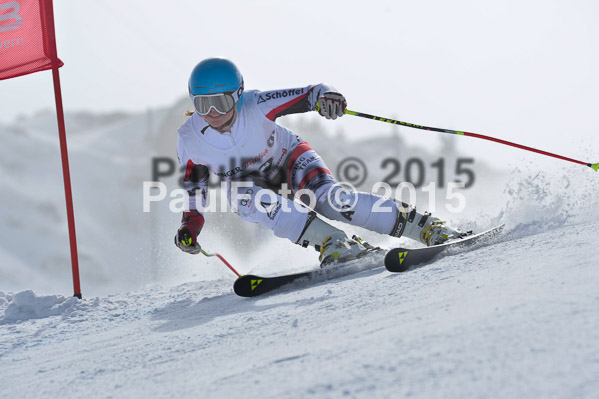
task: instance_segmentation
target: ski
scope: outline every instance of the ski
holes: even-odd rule
[[[233,287],[234,291],[238,296],[245,297],[255,297],[269,292],[281,287],[294,281],[305,277],[309,277],[314,274],[320,272],[318,269],[317,271],[305,272],[280,276],[268,277],[253,275],[243,275],[235,280]]]
[[[272,291],[303,278],[317,282],[323,281],[330,278],[340,277],[341,275],[357,273],[362,270],[351,265],[351,261],[364,258],[371,254],[379,253],[384,250],[377,247],[370,250],[365,254],[357,258],[350,259],[346,262],[337,263],[321,268],[305,272],[275,276],[262,276],[251,274],[241,276],[236,279],[233,286],[235,294],[242,297],[255,297]]]
[[[388,251],[384,259],[385,268],[392,272],[402,272],[408,270],[410,267],[430,261],[444,254],[444,256],[454,253],[453,249],[460,249],[469,247],[492,238],[501,232],[503,225],[501,225],[480,233],[470,235],[460,239],[436,246],[415,249],[401,248],[395,248]],[[233,287],[235,294],[242,297],[255,297],[265,294],[301,279],[321,281],[331,275],[347,266],[342,263],[322,269],[318,269],[310,271],[276,276],[263,276],[251,274],[241,276],[235,280]],[[378,251],[377,250],[368,252],[369,254]]]
[[[414,249],[398,247],[387,252],[384,263],[387,270],[394,272],[403,272],[414,266],[428,262],[435,259],[455,253],[455,249],[460,250],[491,239],[500,233],[505,225],[501,225],[480,233],[471,235],[442,244],[434,246]]]

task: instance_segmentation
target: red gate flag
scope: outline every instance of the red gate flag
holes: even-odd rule
[[[0,0],[0,80],[16,77],[35,72],[52,69],[55,97],[65,196],[69,234],[73,280],[74,296],[81,298],[76,235],[68,157],[66,134],[59,75],[59,68],[64,65],[57,55],[54,25],[52,0]]]
[[[7,79],[57,67],[63,66],[62,60],[58,59],[56,48],[53,17],[52,0],[0,0],[0,80]]]

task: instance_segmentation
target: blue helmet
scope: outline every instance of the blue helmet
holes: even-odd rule
[[[215,94],[228,92],[235,93],[237,98],[241,97],[244,88],[242,75],[237,67],[231,61],[221,58],[209,58],[202,61],[195,66],[190,76],[188,86],[190,96]]]

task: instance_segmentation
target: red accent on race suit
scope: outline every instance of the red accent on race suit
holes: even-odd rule
[[[306,98],[310,92],[311,90],[308,91],[308,92],[294,99],[290,100],[290,101],[275,108],[269,112],[266,116],[269,120],[273,121],[277,118],[275,117],[284,110],[292,106],[298,102]]]
[[[303,189],[304,186],[315,176],[321,174],[326,174],[331,175],[331,173],[328,169],[322,168],[316,168],[308,173],[301,181],[298,188],[298,191]]]
[[[287,167],[287,182],[291,187],[293,191],[293,182],[290,181],[291,177],[291,173],[293,166],[299,157],[305,152],[313,150],[307,142],[304,141],[300,143],[296,147],[291,154]]]
[[[186,173],[185,171],[184,181],[187,181],[192,172],[195,165],[194,164],[192,160],[190,160],[192,159],[188,160],[186,167]]]

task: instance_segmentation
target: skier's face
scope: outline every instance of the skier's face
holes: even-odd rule
[[[206,122],[214,128],[218,128],[222,126],[227,122],[234,116],[234,112],[236,112],[235,106],[232,110],[225,114],[221,114],[217,112],[213,107],[208,114],[202,116]]]

